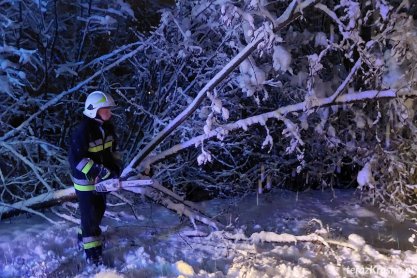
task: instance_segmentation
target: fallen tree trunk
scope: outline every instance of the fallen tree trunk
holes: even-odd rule
[[[188,217],[195,228],[197,229],[196,221],[200,222],[210,227],[215,230],[217,230],[224,226],[219,222],[213,220],[202,212],[195,203],[185,200],[180,196],[168,189],[164,187],[155,181],[154,185],[143,187],[131,187],[128,191],[141,194],[169,209],[180,215],[184,215]],[[45,208],[59,204],[65,201],[74,201],[76,198],[75,190],[71,187],[66,189],[54,191],[42,194],[32,198],[12,204],[0,204],[0,219],[6,219],[23,211],[36,214],[47,219],[50,223],[57,223],[42,214],[32,210],[35,208]]]
[[[5,219],[16,215],[24,211],[32,213],[31,209],[46,208],[61,203],[65,201],[72,201],[76,199],[75,191],[73,187],[70,188],[47,192],[48,193],[41,194],[32,198],[11,204],[4,204],[4,203],[0,205],[0,219]]]

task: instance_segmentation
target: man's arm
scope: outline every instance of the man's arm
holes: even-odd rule
[[[71,145],[69,157],[72,172],[75,177],[83,177],[89,181],[94,182],[98,179],[103,180],[111,176],[111,171],[105,167],[101,164],[94,161],[90,156],[88,151],[89,145],[89,133],[87,125],[84,124],[77,128],[71,139]]]

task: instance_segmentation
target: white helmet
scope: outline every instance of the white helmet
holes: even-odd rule
[[[97,112],[100,108],[113,107],[117,106],[116,105],[113,99],[110,95],[105,93],[101,91],[94,91],[88,95],[86,100],[85,103],[85,107],[83,113],[85,115],[90,118],[96,118]]]

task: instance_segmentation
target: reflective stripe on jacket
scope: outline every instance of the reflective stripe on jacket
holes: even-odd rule
[[[75,128],[71,137],[70,146],[68,157],[72,179],[77,190],[84,191],[89,191],[94,190],[93,184],[103,167],[105,167],[111,171],[113,175],[119,175],[120,169],[113,155],[116,146],[114,138],[115,140],[114,128],[110,122],[106,122],[102,124],[96,120],[84,117],[80,124]]]

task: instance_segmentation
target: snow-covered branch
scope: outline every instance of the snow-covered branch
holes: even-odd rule
[[[114,114],[120,150],[128,166],[123,172],[150,166],[151,174],[171,187],[177,195],[167,194],[177,202],[190,207],[185,198],[201,189],[211,197],[218,194],[232,195],[256,189],[260,170],[270,183],[293,188],[325,187],[337,184],[342,180],[355,187],[355,174],[374,157],[376,161],[367,173],[382,176],[361,187],[370,199],[396,203],[385,206],[388,211],[397,208],[401,215],[416,210],[409,185],[417,184],[413,173],[417,169],[409,150],[415,149],[416,73],[416,38],[417,22],[410,15],[410,4],[401,4],[404,8],[393,8],[385,1],[341,1],[325,2],[316,0],[266,1],[184,1],[163,11],[159,24],[152,19],[153,28],[131,25],[129,20],[144,12],[136,5],[119,1],[108,3],[93,1],[89,3],[59,1],[40,7],[38,3],[6,0],[1,8],[0,27],[5,41],[0,46],[0,100],[0,154],[0,178],[1,202],[10,204],[71,185],[67,170],[66,152],[71,131],[82,114],[83,93],[93,90],[105,90],[114,96],[119,107]],[[202,151],[189,150],[169,156],[191,146],[200,146]],[[65,21],[58,21],[57,10],[63,13]],[[391,166],[386,172],[379,160]]]
[[[7,211],[19,210],[34,214],[39,216],[45,219],[49,222],[56,225],[61,224],[63,223],[57,222],[44,215],[44,214],[37,211],[29,208],[25,206],[23,206],[12,204],[13,205],[2,203],[4,202],[0,202],[0,208],[3,208],[3,211],[6,210],[5,213],[9,212]],[[0,219],[1,219],[3,215],[2,211],[0,211]]]
[[[313,242],[313,243],[317,242],[329,248],[330,248],[330,245],[334,245],[342,247],[346,247],[356,251],[360,249],[352,243],[334,240],[324,238],[324,237],[317,233],[313,233],[305,235],[295,235],[283,233],[284,234],[279,234],[272,232],[263,231],[255,233],[253,233],[249,238],[244,235],[227,232],[220,231],[211,233],[215,236],[219,236],[230,240],[239,241],[247,241],[255,244],[260,242],[281,243]],[[357,238],[358,236],[354,234],[349,236],[352,240]]]
[[[347,86],[352,79],[356,72],[361,66],[362,62],[361,63],[361,59],[358,59],[355,64],[351,70],[349,74],[346,78],[340,85],[332,96],[330,96],[330,102],[332,102],[336,100],[336,99]]]
[[[44,104],[34,113],[30,116],[23,122],[17,127],[11,130],[6,133],[1,137],[0,136],[0,141],[6,141],[8,140],[20,132],[34,120],[38,118],[41,113],[42,113],[59,102],[62,98],[79,90],[83,87],[88,84],[96,78],[100,76],[104,73],[118,66],[125,61],[135,56],[139,52],[143,50],[143,45],[142,45],[132,50],[115,61],[96,72],[70,89],[62,92],[56,95],[51,99]]]
[[[39,168],[30,161],[16,150],[10,146],[10,145],[0,141],[0,145],[9,151],[20,160],[24,162],[23,163],[30,167],[35,174],[36,176],[43,185],[50,191],[52,190],[52,188],[48,183],[48,182],[44,180],[44,179],[39,172]]]
[[[185,142],[176,145],[156,155],[144,160],[143,164],[138,167],[142,169],[147,168],[152,164],[191,146],[198,146],[205,140],[215,137],[223,137],[233,130],[242,129],[246,130],[250,126],[256,124],[262,124],[266,123],[268,119],[275,119],[282,120],[288,113],[303,111],[306,109],[306,102],[302,102],[296,104],[285,106],[273,111],[243,119],[236,122],[224,125],[213,130],[206,134],[195,137]],[[417,97],[417,91],[407,92],[398,92],[394,90],[385,90],[381,91],[373,90],[347,94],[339,96],[333,101],[333,95],[329,97],[317,100],[310,109],[332,105],[340,105],[352,103],[360,101],[370,101],[387,98],[394,98],[401,97],[410,98]]]
[[[28,211],[29,208],[35,206],[44,205],[50,202],[56,203],[66,199],[73,199],[75,196],[75,191],[73,187],[66,189],[48,192],[34,197],[27,200],[20,201],[13,204],[2,204],[0,207],[0,214],[1,218],[17,210],[21,210]]]

